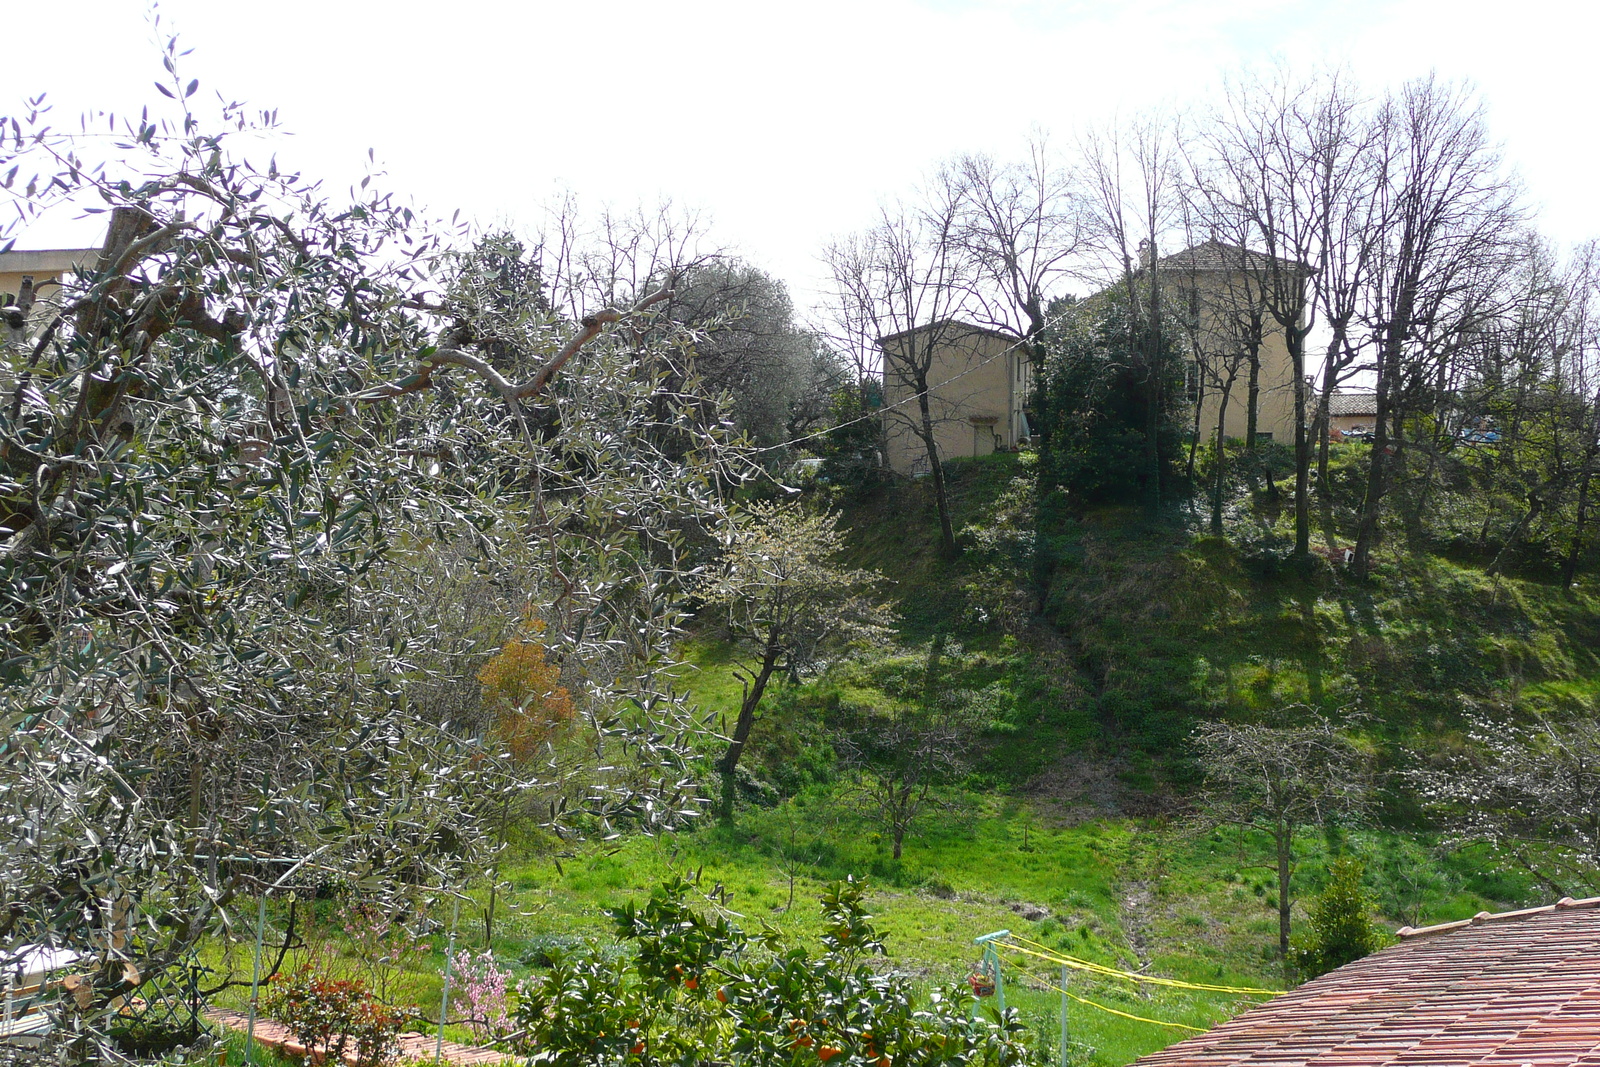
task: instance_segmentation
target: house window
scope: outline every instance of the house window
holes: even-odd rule
[[[1198,329],[1200,321],[1200,307],[1198,289],[1188,286],[1179,286],[1177,293],[1179,306],[1186,317],[1185,321],[1191,330]]]
[[[1200,368],[1198,363],[1194,361],[1186,361],[1184,365],[1184,393],[1186,401],[1192,404],[1198,402],[1200,395]]]
[[[1256,436],[1257,443],[1273,443],[1274,439],[1274,432],[1262,431],[1257,431]]]

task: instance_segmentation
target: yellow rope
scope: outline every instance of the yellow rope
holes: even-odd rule
[[[1149,1018],[1139,1016],[1092,1001],[1077,995],[1059,986],[1037,979],[1030,975],[1024,974],[1024,978],[1039,988],[1051,990],[1061,993],[1076,1002],[1130,1020],[1200,1033],[1206,1032],[1204,1028]]]
[[[1134,982],[1188,990],[1234,994],[1278,996],[1284,991],[1252,987],[1229,986],[1182,982],[1178,980],[1138,974],[1109,967],[1089,961],[1057,953],[1044,945],[1016,935],[1012,935],[1007,940],[993,942],[999,948],[1005,948],[1073,969]]]

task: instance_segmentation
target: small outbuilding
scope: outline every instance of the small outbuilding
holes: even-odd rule
[[[1600,897],[1505,913],[1481,913],[1470,920],[1399,931],[1400,943],[1340,968],[1201,1034],[1136,1061],[1139,1067],[1217,1067],[1246,1064],[1279,1067],[1471,1067],[1593,1067],[1600,1064]]]
[[[1329,428],[1335,439],[1348,431],[1370,431],[1376,426],[1377,406],[1377,395],[1373,392],[1332,393],[1328,398]]]

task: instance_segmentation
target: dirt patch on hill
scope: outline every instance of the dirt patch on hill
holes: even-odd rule
[[[1118,758],[1101,758],[1072,752],[1028,782],[1023,792],[1033,800],[1042,820],[1059,827],[1071,827],[1093,819],[1153,815],[1169,811],[1173,805],[1168,799],[1130,787],[1123,778],[1128,770],[1128,763]]]

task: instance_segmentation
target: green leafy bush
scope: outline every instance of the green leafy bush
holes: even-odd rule
[[[1311,936],[1296,952],[1296,962],[1302,975],[1309,978],[1320,975],[1368,954],[1383,945],[1383,934],[1371,918],[1373,899],[1362,883],[1365,865],[1354,857],[1344,857],[1330,862],[1328,884],[1310,905]]]
[[[971,994],[957,987],[919,996],[910,977],[870,965],[870,958],[884,953],[882,941],[863,905],[863,886],[854,880],[832,886],[822,897],[823,927],[820,955],[790,943],[771,930],[750,938],[724,917],[690,905],[693,883],[677,877],[659,887],[642,907],[630,904],[609,913],[632,953],[613,959],[587,953],[558,959],[548,974],[522,984],[517,1010],[518,1050],[554,1067],[615,1063],[691,1065],[711,1061],[841,1067],[1024,1067],[1041,1061],[1022,1041],[1024,1029],[1015,1011],[972,1018]]]

